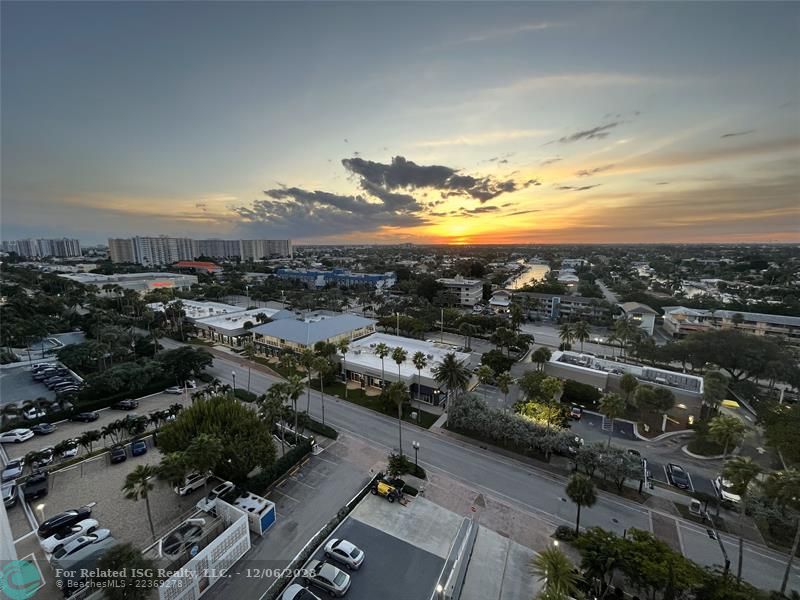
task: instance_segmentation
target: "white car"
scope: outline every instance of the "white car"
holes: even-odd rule
[[[280,600],[320,600],[320,598],[301,585],[293,582],[282,594]]]
[[[44,410],[35,408],[30,408],[22,413],[25,419],[30,420],[34,420],[45,416],[46,414]]]
[[[325,546],[324,550],[325,556],[343,564],[346,568],[355,570],[359,569],[363,562],[366,554],[360,549],[350,542],[346,540],[333,538]]]
[[[18,479],[22,474],[24,470],[25,461],[24,457],[9,461],[0,475],[0,479],[4,483]]]
[[[204,498],[199,501],[196,505],[197,509],[207,512],[212,512],[215,508],[217,498],[224,495],[235,488],[234,483],[227,481],[215,486],[210,493]]]
[[[203,487],[206,483],[208,479],[208,476],[200,473],[193,473],[186,476],[182,486],[175,486],[174,489],[175,493],[181,496],[187,495],[192,492]]]
[[[39,468],[48,465],[52,463],[54,458],[54,448],[51,446],[44,448],[37,453],[37,457],[32,460],[32,468]]]
[[[18,428],[0,434],[0,443],[20,443],[32,438],[35,434],[32,430],[25,428]]]
[[[717,477],[714,483],[718,494],[723,502],[728,502],[734,504],[738,504],[741,500],[741,496],[732,492],[732,483],[729,481],[721,477]]]
[[[57,559],[61,559],[75,553],[81,549],[94,543],[104,540],[110,536],[110,530],[106,529],[97,529],[91,534],[79,536],[70,542],[55,549],[52,556]]]
[[[61,458],[72,458],[78,455],[79,447],[79,442],[75,439],[71,440],[71,445],[66,448],[61,454]]]
[[[166,392],[164,393],[179,395],[183,393],[184,389],[184,388],[177,386],[172,386],[163,391]]]
[[[47,553],[52,553],[62,546],[68,544],[79,537],[92,534],[99,526],[98,520],[91,519],[85,519],[71,526],[66,527],[48,538],[40,541],[41,548]]]

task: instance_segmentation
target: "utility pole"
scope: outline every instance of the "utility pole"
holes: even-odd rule
[[[443,335],[444,315],[444,307],[442,307],[441,310],[440,331],[440,342],[443,343]]]

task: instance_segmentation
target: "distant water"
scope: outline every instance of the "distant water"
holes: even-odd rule
[[[535,282],[543,280],[550,270],[549,266],[545,264],[532,264],[527,266],[526,270],[521,273],[514,279],[509,281],[507,287],[509,289],[518,289]]]

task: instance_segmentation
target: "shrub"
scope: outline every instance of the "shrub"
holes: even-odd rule
[[[573,526],[562,525],[557,527],[554,535],[557,540],[565,541],[569,542],[574,540],[576,536]]]
[[[237,388],[233,394],[240,400],[247,403],[254,403],[257,398],[257,394],[253,393],[241,388]]]
[[[601,399],[602,393],[594,386],[567,379],[564,383],[564,388],[562,398],[562,402],[568,402],[576,404],[593,406]]]
[[[501,351],[495,349],[483,354],[481,360],[481,364],[487,365],[496,373],[501,373],[510,370],[514,363],[514,359],[508,357]]]
[[[395,453],[391,453],[388,457],[387,473],[391,476],[396,477],[404,474],[408,474],[423,479],[427,478],[425,470],[414,463],[406,456]]]
[[[203,372],[198,375],[197,374],[197,379],[204,383],[210,383],[214,378],[211,374]]]
[[[312,417],[310,417],[307,413],[303,412],[299,414],[298,421],[298,426],[303,427],[307,430],[335,440],[338,438],[338,431],[326,424],[323,424]]]
[[[260,473],[248,479],[245,485],[246,489],[253,493],[261,495],[265,492],[270,485],[279,479],[300,462],[311,452],[311,443],[308,441],[302,441],[267,468],[262,469]]]
[[[418,495],[418,490],[412,486],[408,484],[405,484],[403,488],[403,493],[407,495],[414,496],[414,497]]]

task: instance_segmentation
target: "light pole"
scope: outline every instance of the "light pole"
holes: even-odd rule
[[[415,454],[415,466],[418,470],[418,452],[420,448],[420,444],[416,441],[412,441],[412,447],[414,448]]]
[[[234,394],[235,394],[236,388],[236,372],[234,371],[232,371],[233,389]]]
[[[397,312],[395,313],[396,319],[396,336],[399,336],[399,312]]]

